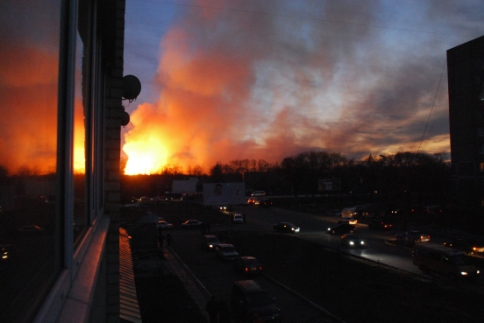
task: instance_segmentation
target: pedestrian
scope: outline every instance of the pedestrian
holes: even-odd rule
[[[228,306],[226,301],[225,300],[221,300],[219,304],[219,323],[230,323],[230,314]]]
[[[164,237],[162,233],[161,232],[158,236],[158,244],[160,249],[163,249],[163,245]]]
[[[209,315],[210,319],[210,323],[218,323],[218,317],[217,319],[218,311],[218,305],[216,299],[216,298],[213,294],[211,298],[209,301],[208,301],[205,308]]]
[[[166,235],[165,239],[167,243],[167,246],[170,247],[172,239],[172,237],[169,231]]]

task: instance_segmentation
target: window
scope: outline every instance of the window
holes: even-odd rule
[[[484,137],[484,127],[479,127],[478,130],[478,136],[480,137]]]
[[[57,159],[58,85],[61,0],[46,0],[30,1],[27,6],[22,2],[14,0],[4,0],[0,14],[0,52],[2,64],[0,71],[0,94],[9,113],[4,113],[0,123],[0,243],[7,253],[0,261],[1,270],[0,281],[0,322],[15,322],[31,320],[47,292],[61,270],[61,258],[59,254],[59,240],[57,202],[57,184],[60,178],[57,172]]]
[[[480,162],[479,165],[479,170],[480,172],[484,172],[484,162]]]

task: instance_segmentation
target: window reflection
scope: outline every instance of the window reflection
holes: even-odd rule
[[[2,65],[0,72],[0,95],[4,112],[0,121],[0,248],[1,252],[0,265],[0,322],[16,322],[29,321],[35,313],[60,269],[59,259],[55,257],[56,247],[56,175],[58,86],[60,1],[50,0],[29,1],[27,6],[24,1],[10,0],[3,0],[0,15],[0,59]]]
[[[75,85],[74,118],[74,208],[74,241],[77,242],[82,235],[87,223],[85,199],[86,199],[86,183],[85,179],[86,173],[86,141],[85,112],[84,106],[88,104],[85,93],[86,89],[83,85],[83,77],[87,73],[83,72],[84,54],[85,49],[83,41],[78,33],[76,41]]]

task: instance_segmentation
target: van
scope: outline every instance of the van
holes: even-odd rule
[[[412,252],[413,264],[417,266],[425,273],[433,273],[453,280],[460,279],[467,279],[474,280],[479,276],[480,272],[470,261],[464,252],[453,250],[440,244],[430,243],[422,243],[420,244],[416,244]]]
[[[233,282],[230,298],[231,311],[235,322],[257,322],[261,320],[265,322],[281,322],[280,313],[280,309],[273,303],[274,299],[269,295],[267,291],[263,289],[253,280],[242,280]]]

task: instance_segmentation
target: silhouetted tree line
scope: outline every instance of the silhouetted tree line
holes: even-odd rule
[[[349,159],[342,154],[322,151],[309,151],[285,158],[279,163],[270,163],[264,160],[249,159],[235,160],[225,163],[218,163],[211,167],[208,174],[203,174],[201,167],[191,167],[184,173],[180,167],[167,167],[160,174],[154,175],[122,176],[122,188],[134,195],[160,195],[171,190],[171,181],[189,176],[198,176],[200,183],[199,190],[201,191],[204,182],[245,182],[248,190],[264,190],[272,194],[313,195],[320,193],[318,184],[319,180],[326,179],[338,181],[341,185],[338,190],[323,192],[329,194],[351,194],[368,198],[376,197],[401,200],[407,198],[426,200],[432,199],[432,203],[440,203],[448,198],[452,190],[450,167],[441,153],[433,155],[422,153],[403,152],[385,156],[370,156],[362,160]],[[36,170],[23,166],[16,176],[22,177],[37,174]],[[0,181],[4,182],[10,177],[5,167],[0,166]]]
[[[421,199],[430,198],[445,201],[452,188],[450,169],[449,165],[444,159],[442,154],[431,155],[423,153],[404,152],[386,156],[370,156],[362,160],[349,159],[340,153],[332,153],[321,151],[308,151],[289,157],[284,158],[281,163],[272,164],[262,160],[236,160],[226,164],[218,163],[210,169],[210,173],[207,179],[214,182],[244,181],[249,189],[260,189],[277,194],[292,194],[296,196],[303,194],[319,194],[318,181],[324,179],[337,180],[342,184],[339,190],[326,192],[330,194],[352,194],[371,198],[376,196],[397,199],[403,199],[407,194]]]

